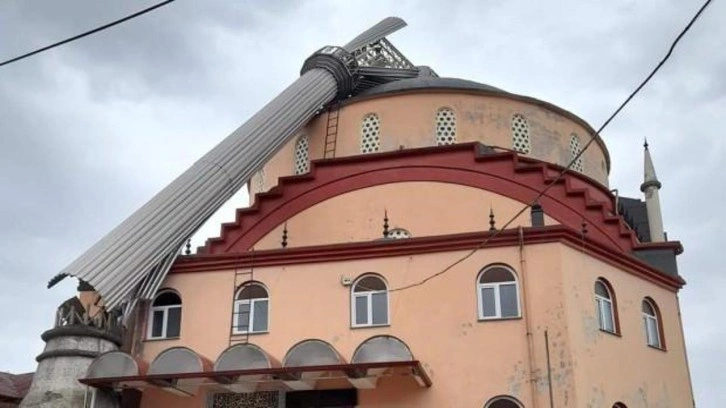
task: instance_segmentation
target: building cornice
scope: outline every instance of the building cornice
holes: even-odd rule
[[[179,257],[171,269],[170,274],[211,272],[256,267],[266,267],[380,258],[469,250],[479,247],[485,240],[489,239],[485,248],[513,247],[520,244],[519,228],[502,231],[492,239],[489,231],[413,238],[397,240],[383,240],[255,251],[251,252],[206,255],[200,254]],[[564,225],[522,228],[524,245],[531,245],[547,243],[561,243],[592,256],[632,274],[670,290],[677,291],[685,284],[682,278],[668,275],[648,265],[629,254],[625,254],[599,242],[576,230]],[[680,246],[679,242],[659,243],[659,246],[677,251]]]

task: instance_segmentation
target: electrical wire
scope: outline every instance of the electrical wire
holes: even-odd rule
[[[0,67],[13,63],[32,56],[54,48],[65,44],[85,37],[112,27],[137,17],[173,2],[174,0],[167,0],[112,22],[75,36],[66,39],[38,49],[2,62],[0,62]]]
[[[676,46],[702,13],[708,6],[712,0],[707,0],[680,33],[672,43],[667,53],[650,73],[640,84],[611,115],[590,138],[583,148],[571,160],[560,172],[557,177],[549,182],[542,191],[539,192],[536,197],[523,207],[500,228],[495,231],[478,245],[461,257],[441,270],[416,282],[396,288],[391,289],[390,292],[397,292],[421,286],[434,279],[446,273],[456,266],[468,259],[481,249],[483,249],[490,241],[496,237],[510,225],[529,208],[538,203],[538,200],[544,196],[549,189],[560,181],[570,168],[592,144],[602,132],[622,110],[641,90],[654,76],[671,56]]]

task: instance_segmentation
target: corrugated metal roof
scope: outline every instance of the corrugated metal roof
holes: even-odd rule
[[[77,277],[89,283],[100,293],[106,307],[110,309],[131,298],[148,298],[153,296],[182,245],[204,222],[251,178],[254,172],[278,150],[323,107],[334,99],[339,92],[335,77],[326,69],[314,68],[309,70],[180,176],[63,270],[61,274]],[[403,19],[387,18],[351,41],[346,47],[350,51],[378,40],[404,26]]]

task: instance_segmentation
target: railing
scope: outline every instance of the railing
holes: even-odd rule
[[[95,315],[91,316],[84,306],[76,305],[69,306],[62,306],[57,310],[54,327],[83,326],[93,327],[103,331],[114,333],[122,333],[122,326],[121,315],[117,313],[109,313],[99,310]]]

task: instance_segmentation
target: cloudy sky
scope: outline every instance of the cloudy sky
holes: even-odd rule
[[[178,0],[170,5],[115,28],[0,69],[0,322],[0,371],[22,372],[35,370],[34,358],[43,348],[39,334],[50,326],[56,306],[75,292],[71,278],[51,290],[44,289],[48,279],[158,191],[292,81],[306,56],[323,45],[344,43],[388,14],[403,17],[410,25],[390,38],[414,63],[432,66],[440,75],[470,79],[551,102],[575,113],[597,128],[663,56],[671,41],[700,6],[701,0],[614,0],[535,2],[522,0],[428,1],[326,1]],[[603,134],[612,156],[611,186],[637,198],[642,177],[642,141],[647,135],[663,187],[661,194],[668,236],[683,241],[686,251],[679,259],[680,272],[688,282],[680,296],[693,380],[699,407],[726,406],[726,373],[721,366],[726,359],[726,322],[721,315],[726,279],[718,254],[724,244],[726,188],[718,166],[726,155],[724,138],[726,97],[726,2],[716,0],[692,29],[663,70]],[[155,2],[110,0],[0,0],[0,61],[130,14]],[[199,235],[217,235],[219,221],[232,217],[229,208]],[[228,207],[241,206],[247,198],[240,194]]]

